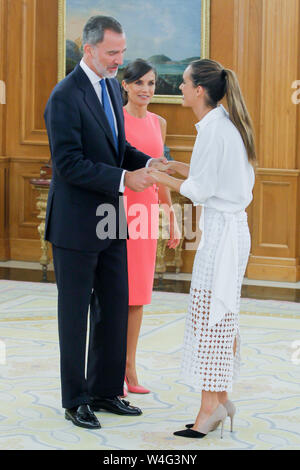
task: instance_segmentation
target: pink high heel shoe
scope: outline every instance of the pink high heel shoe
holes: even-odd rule
[[[125,382],[127,386],[128,392],[133,393],[142,394],[146,394],[150,393],[150,390],[147,389],[142,386],[138,385],[139,386],[134,386],[130,385],[126,376],[125,377]]]

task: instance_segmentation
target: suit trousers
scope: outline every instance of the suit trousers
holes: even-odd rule
[[[126,240],[111,240],[101,252],[86,252],[66,249],[53,245],[53,259],[58,291],[58,320],[62,401],[63,408],[71,408],[83,404],[89,404],[91,397],[109,398],[123,394],[123,389],[126,361],[128,310],[128,280]],[[89,305],[90,307],[90,321],[87,369],[86,365],[87,330]]]

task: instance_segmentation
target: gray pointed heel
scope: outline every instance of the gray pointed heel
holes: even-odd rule
[[[231,426],[230,431],[233,432],[233,427],[234,417],[236,413],[236,408],[233,402],[229,400],[227,400],[227,402],[223,405],[226,409],[227,410],[227,414],[230,418],[231,422]],[[187,424],[186,427],[188,429],[192,428],[194,425],[194,423],[190,423],[192,424]],[[218,422],[216,427],[218,427],[220,423],[219,424]]]
[[[207,420],[198,430],[190,429],[190,428],[180,431],[174,432],[174,435],[183,437],[192,438],[202,438],[206,436],[210,432],[214,430],[222,423],[221,430],[221,440],[223,437],[224,427],[224,423],[227,416],[228,416],[226,408],[220,404],[215,411]]]

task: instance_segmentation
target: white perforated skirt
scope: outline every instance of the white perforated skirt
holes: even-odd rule
[[[222,213],[213,209],[205,208],[204,226],[205,238],[204,246],[195,254],[190,293],[189,306],[186,320],[181,368],[181,376],[183,382],[194,387],[198,391],[204,390],[217,392],[224,391],[231,392],[233,381],[238,378],[240,365],[240,344],[239,317],[238,313],[227,312],[220,322],[211,327],[208,326],[209,322],[211,296],[212,292],[213,275],[215,267],[215,256],[225,223]],[[242,282],[247,264],[250,250],[250,237],[247,218],[243,212],[244,217],[237,217],[238,263],[238,281],[236,287],[237,303],[239,311]]]

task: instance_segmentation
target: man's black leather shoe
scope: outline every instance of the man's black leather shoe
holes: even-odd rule
[[[85,428],[91,429],[95,429],[102,428],[97,418],[93,412],[87,404],[83,404],[71,409],[65,409],[65,418],[72,421],[74,425]]]
[[[142,410],[136,407],[131,406],[129,402],[125,400],[121,400],[118,396],[113,398],[105,398],[101,399],[99,398],[95,398],[91,399],[91,410],[96,411],[105,410],[115,414],[122,415],[137,416],[142,414]]]

